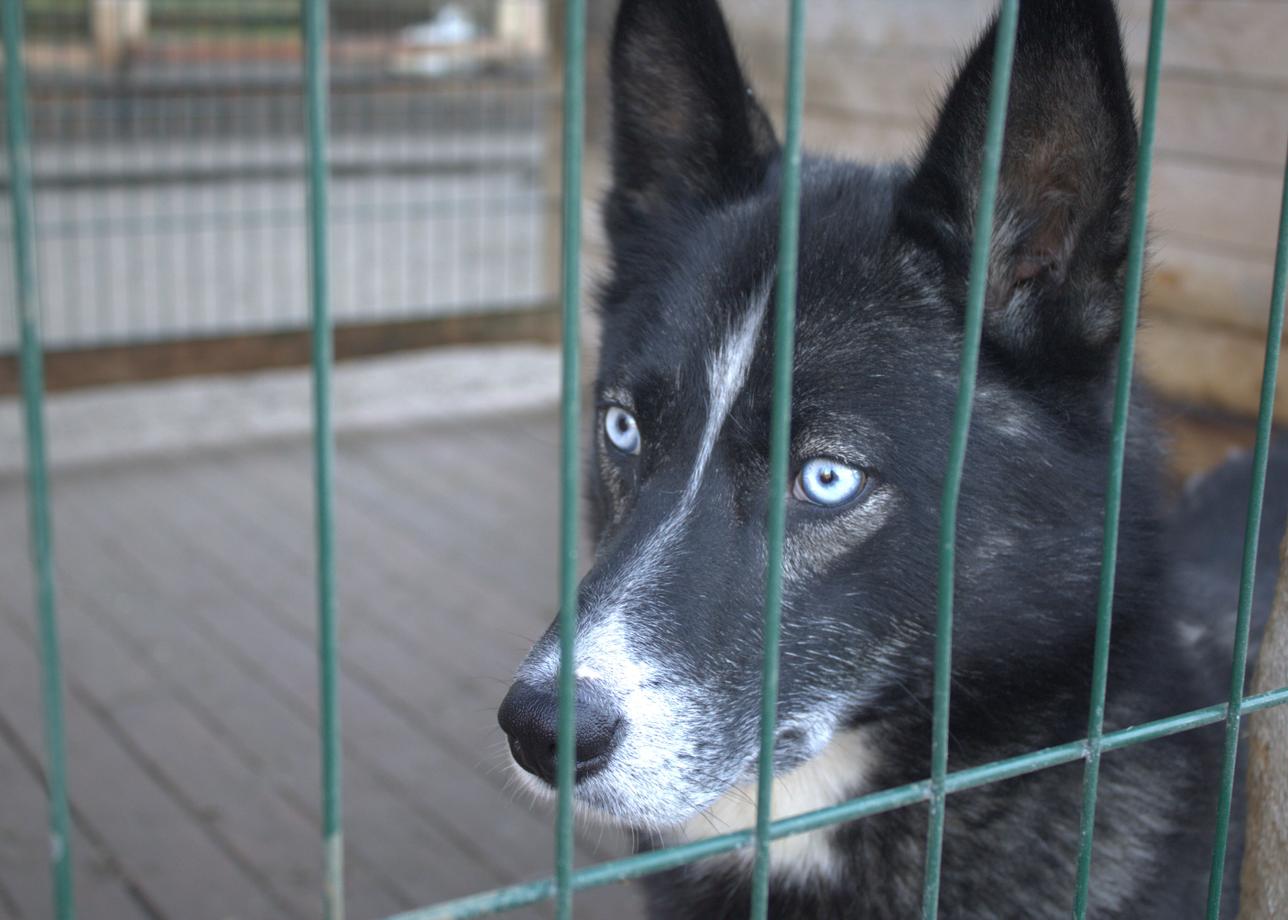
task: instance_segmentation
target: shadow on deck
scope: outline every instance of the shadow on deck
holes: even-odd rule
[[[305,442],[296,442],[56,473],[54,509],[79,915],[95,920],[314,918],[321,913],[311,455]],[[552,617],[556,587],[557,426],[552,413],[445,424],[395,434],[340,436],[336,476],[349,916],[362,920],[551,872],[552,820],[512,793],[494,710],[519,659]],[[38,676],[22,481],[0,478],[0,861],[0,915],[29,920],[50,916]],[[638,895],[619,886],[578,896],[578,917],[629,920],[639,915]],[[624,853],[621,838],[588,829],[579,843],[582,863]],[[550,916],[546,906],[504,916]]]

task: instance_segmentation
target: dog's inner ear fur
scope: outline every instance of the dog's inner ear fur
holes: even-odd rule
[[[986,305],[985,331],[987,344],[1033,368],[1095,372],[1106,365],[1119,331],[1122,280],[1136,148],[1136,131],[1115,14],[1108,0],[1026,0],[1021,8],[999,184]],[[905,224],[943,255],[950,275],[964,286],[978,194],[996,28],[987,31],[949,93],[922,160],[905,193],[901,213]]]
[[[745,194],[762,182],[769,162],[778,150],[771,123],[754,98],[741,72],[726,25],[714,0],[623,0],[618,15],[612,51],[613,139],[613,186],[609,201],[609,224],[652,216],[672,206],[705,206]]]

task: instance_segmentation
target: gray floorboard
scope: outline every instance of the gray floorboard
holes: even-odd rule
[[[307,443],[294,441],[58,473],[54,485],[54,514],[79,899],[83,916],[113,920],[317,917],[320,877],[312,468]],[[340,615],[348,908],[355,920],[372,920],[409,907],[549,874],[553,852],[551,815],[514,794],[494,711],[523,652],[553,617],[558,445],[554,413],[340,437],[336,465],[337,577]],[[50,915],[38,676],[22,481],[10,476],[0,484],[0,770],[0,918],[40,920]],[[638,896],[616,886],[578,896],[578,917],[632,920],[640,915]],[[622,835],[589,829],[578,838],[581,864],[626,853]],[[508,916],[549,917],[547,905]]]

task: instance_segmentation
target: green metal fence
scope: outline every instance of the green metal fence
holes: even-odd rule
[[[585,0],[567,0],[564,90],[562,492],[560,550],[561,643],[557,841],[554,876],[412,911],[395,920],[474,917],[553,898],[560,918],[572,916],[574,891],[658,872],[745,846],[755,851],[752,917],[765,917],[770,841],[919,803],[930,803],[922,917],[936,917],[945,810],[953,793],[1079,760],[1085,763],[1082,833],[1075,890],[1069,893],[1075,917],[1085,916],[1100,759],[1108,752],[1224,721],[1224,756],[1206,916],[1214,920],[1219,914],[1241,716],[1288,703],[1288,687],[1245,697],[1244,683],[1257,544],[1288,280],[1288,162],[1285,177],[1243,557],[1229,702],[1123,729],[1103,731],[1106,674],[1133,353],[1141,291],[1146,217],[1166,1],[1153,0],[1139,157],[1113,422],[1090,715],[1085,739],[962,770],[949,771],[947,752],[956,513],[978,361],[985,285],[1019,1],[1002,0],[974,241],[956,411],[941,510],[932,772],[927,779],[776,821],[770,821],[771,759],[778,673],[777,659],[796,272],[803,72],[804,0],[790,2],[785,158],[776,300],[767,584],[757,817],[753,828],[577,869],[572,866],[573,686],[571,666],[575,640],[580,207],[585,47]],[[28,454],[29,493],[43,672],[55,914],[61,920],[74,916],[56,617],[42,418],[41,350],[24,77],[21,0],[3,0],[8,162],[12,186],[12,227]],[[315,421],[319,641],[325,917],[343,917],[343,842],[340,811],[340,745],[336,701],[337,613],[332,582],[330,376],[327,211],[326,0],[304,0],[305,69]]]

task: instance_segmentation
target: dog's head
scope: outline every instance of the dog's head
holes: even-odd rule
[[[612,49],[613,181],[604,214],[612,245],[612,275],[602,294],[603,331],[589,475],[597,538],[594,566],[580,585],[577,644],[577,800],[590,808],[637,826],[673,825],[703,809],[755,770],[765,581],[772,310],[782,161],[771,122],[747,86],[714,0],[622,0]],[[917,165],[877,168],[808,157],[804,165],[776,769],[785,771],[817,755],[838,730],[926,704],[930,689],[939,510],[958,369],[994,38],[991,28],[962,67]],[[956,679],[985,675],[994,689],[1017,693],[1088,627],[1055,617],[1049,598],[1090,600],[1095,579],[1111,374],[1118,331],[1136,133],[1114,11],[1108,0],[1027,0],[1022,6],[989,282],[978,395],[959,523]],[[524,662],[500,713],[517,761],[547,787],[553,776],[558,635],[553,625]],[[1034,573],[1033,557],[1059,559],[1059,569]]]

